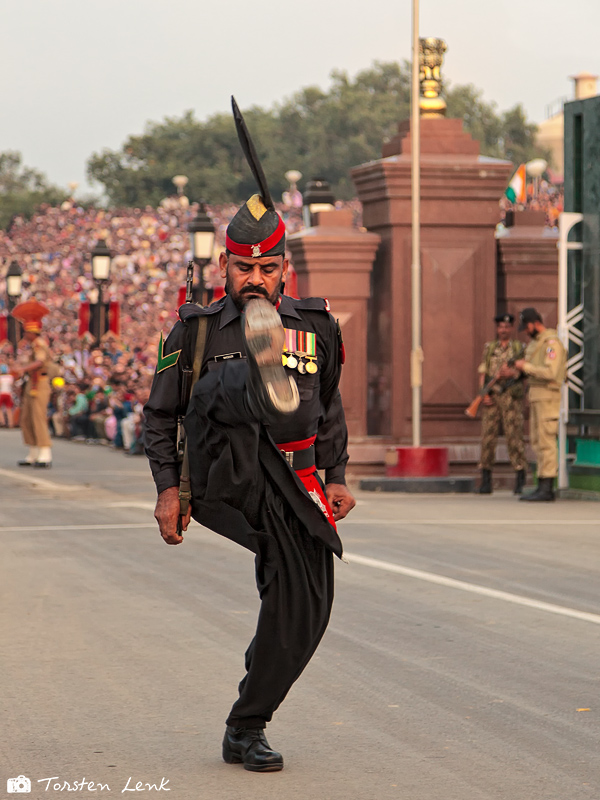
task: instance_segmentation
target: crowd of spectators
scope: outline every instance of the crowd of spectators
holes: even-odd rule
[[[513,205],[507,198],[503,198],[501,205],[503,221],[507,210],[512,209],[519,211],[526,210],[543,211],[545,215],[545,227],[553,230],[558,228],[558,221],[560,213],[564,210],[564,190],[562,185],[555,185],[545,180],[540,180],[537,186],[532,182],[527,184],[527,198],[525,203]]]
[[[158,208],[116,209],[85,208],[70,200],[59,207],[44,206],[29,220],[17,215],[7,231],[0,230],[0,275],[4,277],[9,264],[15,259],[22,270],[22,302],[34,296],[51,310],[44,322],[44,334],[63,369],[64,386],[55,387],[49,409],[49,419],[54,435],[92,442],[101,441],[132,453],[141,452],[140,437],[143,405],[148,396],[156,364],[159,333],[166,335],[176,320],[180,287],[185,286],[186,268],[191,255],[187,226],[198,210],[195,204],[190,205],[185,197],[167,198]],[[82,303],[98,301],[98,292],[91,273],[91,252],[98,240],[105,240],[112,253],[111,280],[104,297],[120,303],[120,334],[109,333],[94,347],[92,334],[79,335],[79,312]],[[213,262],[203,271],[208,300],[223,285],[217,266],[219,252],[225,248],[225,229],[238,207],[230,204],[207,208],[217,232]],[[302,209],[296,205],[278,207],[290,234],[302,228]],[[14,352],[8,340],[0,343],[0,367],[9,372],[11,363],[25,356]],[[0,313],[6,312],[6,280],[0,276]],[[360,225],[360,204],[356,201],[345,205],[353,209],[356,221]],[[0,407],[0,425],[11,425],[6,411]]]
[[[530,185],[532,190],[528,193],[527,208],[531,210],[541,210],[545,212],[546,216],[546,226],[550,228],[557,228],[559,215],[564,209],[564,190],[562,186],[555,186],[545,180],[541,180],[536,193],[534,184]]]

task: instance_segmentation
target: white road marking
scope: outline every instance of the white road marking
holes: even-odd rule
[[[529,598],[524,596],[498,590],[397,564],[352,553],[346,551],[344,555],[348,563],[361,565],[397,574],[435,584],[539,610],[600,625],[600,615]],[[156,529],[156,521],[134,523],[129,522],[80,525],[67,525],[0,527],[0,533],[10,533],[68,531],[90,531],[136,529]],[[154,508],[154,503],[138,503],[124,502],[111,504],[112,507],[127,507]],[[194,533],[204,531],[210,533],[192,521],[193,528],[199,528]],[[219,544],[219,537],[212,539],[214,544]],[[427,524],[437,524],[436,520]]]
[[[107,470],[85,469],[79,469],[76,471],[80,474],[102,475],[117,476],[121,475],[147,477],[152,478],[150,469],[141,471],[137,470]]]
[[[157,528],[157,522],[137,523],[122,522],[122,523],[95,524],[87,525],[62,525],[40,526],[1,527],[0,528],[0,533],[15,532],[19,533],[24,532],[40,532],[63,531],[112,530],[130,529]]]
[[[127,508],[140,509],[154,511],[155,507],[155,502],[145,501],[124,501],[120,502],[115,502],[106,504],[102,504],[102,507],[107,508]]]
[[[0,469],[0,476],[33,485],[43,489],[54,491],[67,491],[65,492],[81,491],[83,484],[74,485],[58,483],[45,479],[36,476],[38,471],[34,466],[30,468],[23,468],[26,472],[17,472],[12,470]]]
[[[356,554],[345,552],[345,556],[350,564],[354,563],[402,575],[435,584],[468,592],[559,615],[594,623],[600,625],[600,615],[529,598],[524,596],[493,589],[440,575]]]

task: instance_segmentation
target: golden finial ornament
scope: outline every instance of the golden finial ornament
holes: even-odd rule
[[[445,117],[447,105],[445,101],[440,95],[443,85],[441,70],[444,54],[448,47],[444,40],[432,37],[419,39],[419,55],[421,96],[419,101],[420,113],[422,117]]]

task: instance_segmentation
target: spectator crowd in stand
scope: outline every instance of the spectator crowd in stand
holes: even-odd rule
[[[501,207],[504,223],[504,217],[507,210],[512,209],[519,211],[525,210],[542,211],[545,213],[545,227],[551,229],[557,229],[559,216],[564,209],[564,191],[563,186],[557,186],[545,180],[540,180],[537,192],[533,182],[527,184],[527,201],[523,204],[512,204],[505,196],[501,202]]]
[[[62,366],[64,385],[54,387],[48,414],[53,435],[84,441],[110,443],[131,453],[141,452],[142,407],[148,396],[156,364],[159,333],[166,335],[176,320],[180,287],[185,286],[186,268],[191,255],[187,226],[197,212],[197,205],[189,205],[184,198],[168,198],[159,208],[115,209],[82,208],[74,200],[57,207],[43,206],[29,221],[17,215],[7,231],[0,231],[0,275],[4,277],[11,262],[16,260],[22,271],[22,301],[34,297],[51,309],[44,321],[44,336],[48,339],[53,355]],[[120,334],[107,334],[97,346],[90,345],[94,337],[89,334],[79,335],[79,314],[81,303],[95,303],[99,297],[91,272],[91,252],[98,240],[105,240],[112,253],[111,280],[104,297],[120,303]],[[217,268],[218,254],[224,248],[226,227],[238,208],[232,204],[207,208],[217,232],[213,262],[204,270],[204,281],[209,301],[223,284]],[[22,346],[15,355],[10,342],[0,342],[0,377],[10,375],[10,364],[27,356]],[[302,229],[302,208],[280,205],[279,210],[290,234]],[[0,391],[0,426],[13,424],[13,411],[4,395],[10,394],[18,409],[18,383],[10,392]],[[6,278],[0,278],[0,313],[6,312]],[[360,203],[353,201],[344,205],[354,211],[356,224],[360,226]],[[9,386],[7,377],[1,386]]]

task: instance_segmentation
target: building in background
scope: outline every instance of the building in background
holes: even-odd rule
[[[547,118],[538,125],[538,132],[536,136],[536,144],[542,149],[550,151],[552,160],[551,165],[552,176],[556,179],[561,178],[564,174],[564,105],[567,98],[563,98],[547,108],[548,114]],[[574,82],[575,100],[581,100],[596,96],[598,76],[585,72],[571,77]]]

